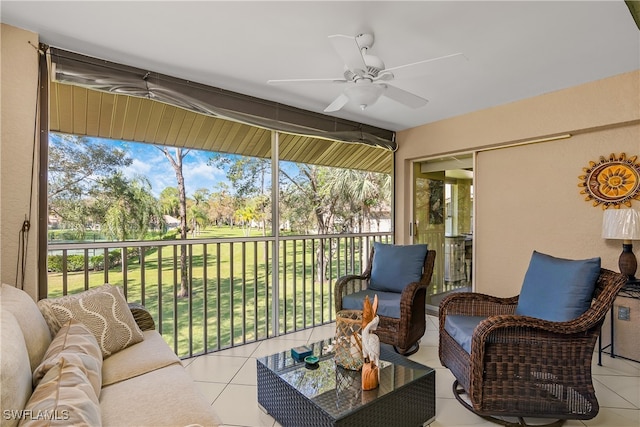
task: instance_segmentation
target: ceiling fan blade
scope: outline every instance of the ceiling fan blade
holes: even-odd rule
[[[349,100],[349,98],[343,93],[341,93],[331,104],[324,109],[324,112],[334,112],[339,110],[346,105]]]
[[[276,79],[267,81],[268,84],[305,84],[309,83],[316,84],[322,84],[345,83],[349,82],[343,78],[328,78],[326,79]]]
[[[383,93],[383,95],[398,102],[407,106],[411,108],[419,108],[427,104],[428,100],[404,90],[388,84],[385,84],[386,89]]]
[[[385,69],[380,72],[381,74],[390,72],[394,75],[395,79],[409,78],[426,75],[427,74],[443,74],[452,70],[452,67],[459,66],[464,63],[468,62],[468,58],[462,53],[458,53],[439,57]]]
[[[363,75],[367,68],[367,67],[355,37],[353,37],[342,35],[330,35],[329,39],[338,54],[348,69],[358,75]]]

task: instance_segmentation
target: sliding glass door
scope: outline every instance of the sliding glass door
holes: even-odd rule
[[[413,212],[412,233],[413,243],[427,243],[429,248],[437,250],[436,264],[431,285],[427,297],[427,304],[430,311],[435,312],[440,301],[447,294],[454,291],[471,289],[472,275],[473,232],[473,164],[471,155],[466,155],[414,163],[413,176]]]

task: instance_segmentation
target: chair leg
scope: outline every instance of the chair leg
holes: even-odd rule
[[[394,350],[398,353],[404,356],[409,356],[415,353],[419,350],[419,342],[416,342],[415,344],[408,349],[404,351],[396,346],[393,346]]]
[[[523,417],[517,417],[518,422],[512,422],[489,415],[485,415],[477,413],[470,404],[460,396],[467,393],[459,384],[456,379],[453,384],[453,392],[456,399],[467,409],[471,412],[480,417],[491,422],[507,427],[559,427],[563,425],[566,420],[562,419],[555,420],[546,424],[527,424]]]

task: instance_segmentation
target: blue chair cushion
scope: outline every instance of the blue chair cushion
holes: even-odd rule
[[[374,295],[378,295],[378,307],[377,314],[381,316],[390,317],[400,319],[400,304],[401,294],[397,293],[376,291],[368,289],[357,292],[353,293],[343,297],[342,306],[343,309],[358,310],[362,310],[364,300],[367,295],[373,302]]]
[[[385,244],[378,242],[374,242],[374,253],[369,288],[377,291],[401,293],[408,284],[419,281],[422,275],[423,268],[427,250],[427,244],[405,245],[407,246]]]
[[[600,273],[601,261],[600,257],[582,260],[573,260],[557,258],[534,251],[527,271],[524,280],[515,314],[529,316],[550,321],[567,321],[577,318],[590,307],[597,279]]]
[[[471,344],[473,333],[476,327],[482,320],[486,319],[486,317],[480,316],[450,315],[447,315],[445,319],[445,324],[444,329],[469,355],[471,352]]]

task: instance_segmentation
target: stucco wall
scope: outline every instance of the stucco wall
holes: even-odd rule
[[[594,207],[579,194],[578,177],[590,160],[596,160],[602,155],[625,153],[640,156],[640,71],[633,72],[411,129],[398,134],[399,149],[396,154],[396,240],[402,243],[409,243],[408,226],[410,218],[411,161],[458,152],[477,152],[475,171],[475,246],[474,279],[476,291],[505,296],[518,294],[532,249],[567,258],[602,257],[604,267],[617,270],[617,259],[621,249],[621,242],[602,240],[600,236],[602,209]],[[527,140],[566,133],[573,134],[571,138],[557,141],[494,149]],[[633,207],[640,210],[640,201],[634,201]],[[640,254],[640,245],[636,244],[636,252]]]
[[[37,81],[38,71],[38,55],[34,46],[38,46],[38,35],[2,23],[0,35],[0,180],[0,276],[3,283],[15,285],[17,280],[16,273],[19,245],[19,233],[23,223],[29,212],[31,180],[31,168],[34,143],[34,132],[38,87]],[[35,298],[37,290],[37,178],[34,183],[34,190],[31,214],[31,227],[27,246],[28,250],[24,289]]]

